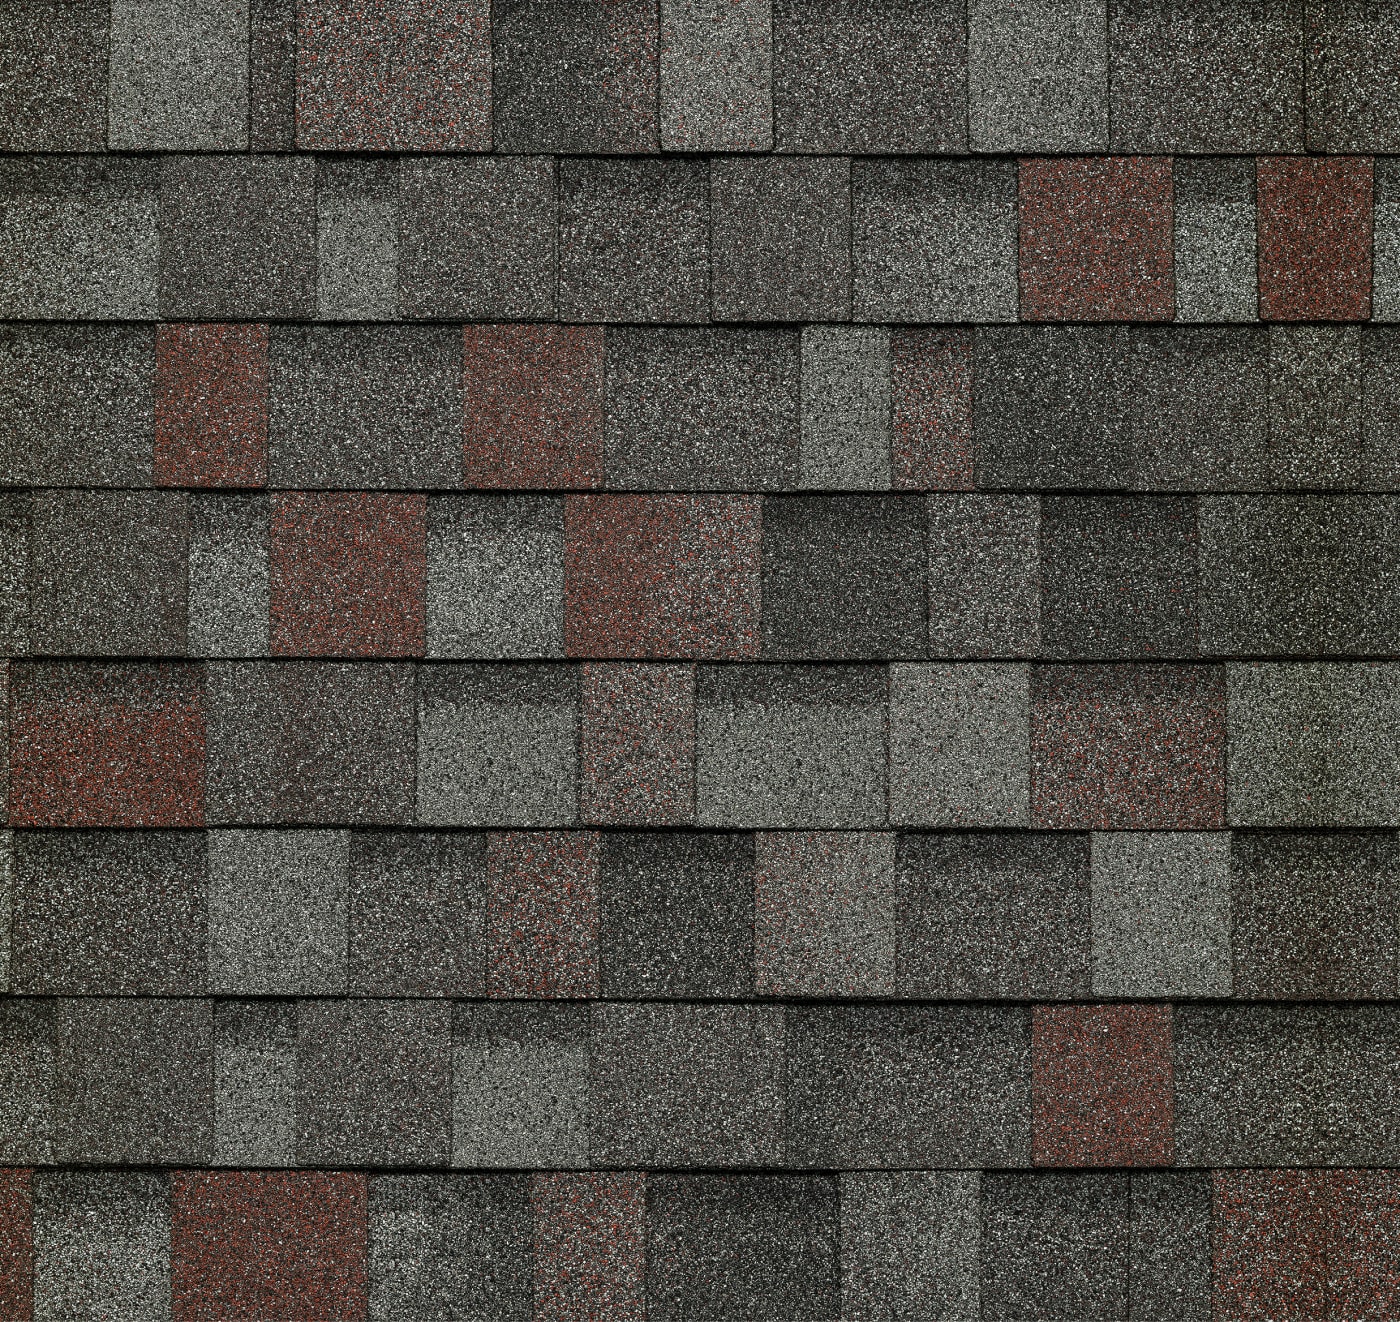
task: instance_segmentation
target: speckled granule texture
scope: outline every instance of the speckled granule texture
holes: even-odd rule
[[[0,1168],[0,1315],[15,1322],[28,1322],[31,1317],[33,1284],[32,1170],[20,1168]]]
[[[1174,1158],[1173,1126],[1171,1006],[1122,1005],[1077,1007],[1035,1006],[1032,1023],[1034,1163],[1045,1167],[1105,1167],[1170,1166]]]
[[[501,326],[464,327],[464,485],[484,488],[588,488],[602,485],[603,333],[601,327]]]
[[[1308,1171],[1241,1171],[1217,1171],[1214,1177],[1213,1218],[1215,1226],[1214,1275],[1214,1316],[1236,1322],[1291,1322],[1327,1316],[1329,1299],[1326,1257],[1327,1219],[1324,1173]]]
[[[181,1171],[173,1175],[171,1193],[171,1322],[252,1322],[256,1319],[313,1318],[318,1322],[366,1322],[367,1185],[364,1174],[303,1172],[274,1173]]]
[[[160,486],[261,487],[267,481],[268,398],[268,332],[265,326],[175,324],[158,327],[156,339],[154,478]]]
[[[206,710],[203,676],[198,666],[35,663],[15,664],[10,673],[10,820],[14,825],[71,827],[200,826],[204,821]]]
[[[972,338],[965,332],[896,330],[890,335],[892,426],[891,457],[891,487],[904,490],[970,490],[975,488],[972,413]]]
[[[270,523],[270,592],[271,649],[273,656],[413,656],[424,652],[426,564],[426,503],[423,497],[357,493],[286,493],[273,496]]]
[[[490,147],[490,94],[491,60],[489,0],[365,0],[351,7],[331,0],[313,0],[300,6],[297,39],[297,145],[303,149],[376,151],[393,150],[438,151],[478,150]]]
[[[500,998],[578,998],[598,995],[598,930],[599,838],[595,832],[497,832],[488,837],[487,860],[488,908],[488,995]]]
[[[1020,303],[1022,319],[1032,321],[1170,321],[1174,314],[1172,186],[1171,159],[1164,156],[1024,160],[1020,164]]]
[[[735,659],[754,657],[758,645],[761,500],[751,496],[571,496],[565,503],[565,646],[570,656]]]
[[[1373,165],[1370,157],[1260,157],[1257,167],[1260,318],[1273,321],[1364,321],[1371,317],[1373,194]]]
[[[694,813],[695,683],[693,666],[590,663],[584,666],[581,685],[580,738],[580,819],[607,825],[662,826],[687,823]]]
[[[534,1220],[534,1322],[585,1322],[604,1317],[621,1322],[642,1322],[647,1315],[645,1284],[646,1176],[642,1173],[535,1175],[530,1189]]]
[[[1225,684],[1220,667],[1148,666],[1042,666],[1031,669],[1032,825],[1055,828],[1140,829],[1205,829],[1222,827],[1225,816]]]

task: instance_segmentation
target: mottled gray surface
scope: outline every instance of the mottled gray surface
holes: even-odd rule
[[[710,220],[712,228],[711,305],[717,321],[844,321],[851,313],[851,166],[849,160],[769,156],[718,158],[710,164]]]
[[[269,418],[269,482],[275,486],[310,488],[386,488],[456,486],[462,472],[462,338],[460,329],[441,327],[275,327],[270,337]]]
[[[66,0],[12,0],[6,5],[4,40],[0,44],[0,151],[101,151],[106,135],[106,93],[110,16],[107,6],[73,4]]]
[[[0,492],[0,651],[9,657],[25,656],[29,649],[30,578],[29,571],[33,498],[29,492]]]
[[[452,1007],[443,1000],[303,1001],[297,1004],[297,1162],[307,1166],[443,1166],[451,1157],[452,1084]]]
[[[707,161],[690,159],[566,159],[560,164],[558,297],[560,318],[570,321],[613,322],[707,322],[710,317],[710,170]]]
[[[559,497],[478,495],[438,499],[429,504],[427,592],[427,655],[436,658],[532,659],[562,657],[564,605],[564,501]]]
[[[0,481],[37,486],[149,486],[152,480],[154,337],[153,327],[119,326],[0,326]]]
[[[898,990],[901,995],[922,998],[1067,998],[1088,995],[1090,979],[1091,901],[1089,842],[1087,835],[1057,832],[1029,834],[911,834],[900,836],[897,859],[899,889],[897,941]]]
[[[538,1168],[586,1166],[590,1162],[589,1008],[562,1004],[460,1004],[454,1009],[454,1092],[452,1165],[459,1167]]]
[[[268,503],[266,496],[198,493],[189,498],[188,649],[190,656],[227,658],[264,657],[269,653]]]
[[[696,818],[702,825],[848,828],[882,824],[885,818],[885,674],[879,667],[755,667],[701,667],[697,673]]]
[[[1363,427],[1362,344],[1359,328],[1345,326],[1279,325],[1269,327],[1270,415],[1268,486],[1279,488],[1346,488],[1364,477],[1367,457]]]
[[[1383,153],[1400,151],[1400,105],[1392,93],[1400,74],[1400,15],[1388,5],[1378,5],[1368,0],[1328,0],[1327,4],[1308,7],[1308,150],[1328,152],[1374,151]]]
[[[160,163],[144,158],[39,157],[8,159],[0,164],[0,317],[62,320],[153,319],[157,313],[159,186],[164,178]]]
[[[889,802],[891,824],[907,826],[1023,826],[1028,825],[1030,784],[1029,675],[1027,666],[1014,664],[963,664],[959,665],[897,664],[890,666]]]
[[[756,835],[754,928],[756,990],[760,995],[837,997],[890,995],[895,989],[895,917],[894,836],[884,832],[773,832]]]
[[[1092,867],[1093,993],[1105,997],[1213,997],[1231,994],[1231,906],[1228,834],[1212,832],[1096,832],[1091,838]]]
[[[297,1007],[295,1001],[249,1000],[220,1000],[214,1009],[214,1112],[213,1165],[236,1167],[290,1167],[296,1163],[296,1074]]]
[[[427,1175],[386,1176],[370,1183],[368,1266],[370,1322],[451,1322],[456,1319],[488,1319],[492,1322],[528,1322],[533,1317],[531,1282],[533,1228],[528,1178],[524,1177]]]
[[[842,1294],[841,1317],[849,1322],[883,1322],[890,1318],[945,1319],[949,1322],[980,1322],[981,1174],[976,1171],[941,1171],[937,1172],[851,1172],[840,1175]]]
[[[231,830],[211,832],[209,862],[209,973],[211,991],[237,995],[333,995],[346,990],[346,964],[348,833],[341,831],[267,831]]]
[[[249,144],[253,151],[289,151],[295,146],[296,57],[297,0],[249,0],[250,19],[249,32]]]
[[[14,1167],[54,1161],[54,1123],[53,1096],[55,1077],[53,1027],[56,1016],[56,1004],[53,1000],[9,997],[0,1000],[0,1160]]]
[[[1106,0],[1033,0],[1029,3],[1010,3],[1006,0],[969,0],[968,15],[969,140],[972,150],[1004,152],[1105,151],[1108,140],[1108,69]]]
[[[399,241],[398,162],[332,159],[318,162],[317,195],[317,318],[329,321],[391,321],[398,316],[398,257]]]
[[[658,105],[661,148],[668,151],[760,151],[772,148],[772,47],[770,0],[663,0],[660,5],[659,80]]]
[[[605,467],[611,487],[646,490],[774,490],[792,485],[799,461],[799,334],[788,330],[626,329],[608,331],[606,374]]]
[[[454,158],[419,157],[401,165],[399,204],[399,308],[404,317],[427,320],[550,318],[555,312],[555,263],[556,185],[554,161],[544,157]]]
[[[1028,1163],[1031,1133],[1029,1012],[1019,1007],[935,1006],[792,1006],[787,1010],[787,1161],[799,1167],[880,1168],[996,1167]]]
[[[890,341],[888,328],[808,325],[801,332],[801,429],[798,485],[805,489],[886,490],[890,487],[892,426]]]
[[[894,161],[856,161],[852,166],[852,207],[854,279],[853,314],[856,321],[934,322],[1009,322],[1017,318],[1017,188],[1014,164],[1003,161]]]
[[[168,1177],[161,1173],[135,1172],[44,1171],[34,1178],[34,1246],[33,1317],[38,1322],[164,1322],[170,1317],[171,1257]]]
[[[1034,656],[1040,649],[1039,548],[1040,498],[1023,495],[947,494],[927,497],[928,531],[929,652],[938,657]]]
[[[186,648],[187,577],[189,529],[189,497],[179,492],[90,492],[48,491],[35,495],[31,560],[31,652],[38,654],[119,656],[184,655]]]
[[[197,995],[205,991],[206,915],[206,841],[202,832],[21,832],[14,846],[12,989],[28,994]]]
[[[1210,1175],[1202,1172],[1147,1173],[1135,1171],[1130,1178],[1131,1203],[1130,1290],[1133,1318],[1149,1322],[1210,1322],[1212,1315],[1212,1191]]]
[[[591,1079],[592,1117],[589,1159],[598,1166],[686,1167],[774,1165],[782,1160],[784,1009],[773,1005],[595,1004],[592,1008],[593,1049]]]
[[[1255,183],[1254,163],[1246,158],[1182,158],[1174,163],[1174,222],[1176,319],[1180,322],[1249,322],[1258,318]]]
[[[108,144],[116,151],[240,151],[248,148],[249,54],[249,0],[112,0],[108,103]]]
[[[578,816],[578,671],[561,672],[542,666],[507,666],[424,666],[420,677],[418,763],[418,816],[423,822],[439,825],[543,826],[571,824]]]
[[[1387,664],[1282,663],[1228,666],[1228,816],[1232,826],[1380,826],[1400,824],[1400,667]]]
[[[982,1320],[1004,1322],[1031,1317],[1072,1318],[1086,1322],[1129,1317],[1130,1188],[1128,1174],[1030,1174],[989,1172],[983,1176]]]

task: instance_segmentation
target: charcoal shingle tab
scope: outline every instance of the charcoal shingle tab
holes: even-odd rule
[[[4,41],[0,48],[0,147],[6,151],[78,151],[102,149],[106,135],[105,95],[110,31],[110,11],[107,5],[70,4],[63,0],[17,0],[8,10]]]

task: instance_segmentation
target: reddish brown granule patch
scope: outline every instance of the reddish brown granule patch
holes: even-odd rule
[[[693,666],[595,663],[583,666],[581,697],[581,756],[580,817],[601,824],[665,826],[689,822],[693,815],[695,742],[695,686]]]
[[[1024,159],[1020,162],[1020,307],[1023,320],[1164,321],[1174,318],[1174,270],[1172,160],[1167,157],[1110,157],[1098,158]]]
[[[599,487],[603,481],[603,390],[604,334],[601,328],[525,325],[465,326],[464,331],[464,483],[465,487],[557,489]]]
[[[531,1182],[534,1222],[535,1322],[590,1322],[605,1318],[612,1322],[644,1322],[645,1174],[638,1173],[536,1174]]]
[[[892,367],[892,487],[898,490],[971,490],[975,486],[972,426],[972,342],[969,333],[956,331],[896,330],[891,335]]]
[[[423,655],[425,631],[426,542],[426,497],[416,495],[290,492],[274,495],[270,525],[270,595],[271,651],[280,656],[390,657]]]
[[[10,819],[14,825],[66,827],[199,827],[204,821],[206,716],[203,674],[198,666],[182,664],[122,664],[116,665],[31,663],[12,666],[10,686]]]
[[[1325,1173],[1322,1178],[1327,1202],[1327,1223],[1330,1229],[1326,1250],[1328,1269],[1328,1292],[1336,1317],[1360,1320],[1400,1318],[1400,1172],[1389,1170],[1346,1170]]]
[[[33,1244],[31,1171],[27,1169],[0,1168],[0,1317],[8,1322],[31,1322],[33,1302]]]
[[[1313,1322],[1327,1316],[1326,1228],[1327,1213],[1323,1173],[1306,1171],[1239,1170],[1215,1172],[1213,1189],[1214,1315],[1218,1322]]]
[[[1259,315],[1265,320],[1366,320],[1371,313],[1373,202],[1373,166],[1371,157],[1262,157],[1257,161]]]
[[[1067,829],[1205,829],[1224,826],[1225,690],[1223,670],[1218,666],[1103,665],[1034,667],[1031,675],[1032,812],[1035,827]]]
[[[304,1172],[278,1173],[176,1171],[171,1178],[171,1322],[362,1322],[366,1318],[367,1186],[364,1174]]]
[[[488,995],[497,998],[581,998],[599,995],[598,942],[599,904],[599,836],[589,831],[519,831],[488,835]]]
[[[709,659],[747,659],[757,655],[760,607],[761,497],[724,495],[568,496],[565,505],[565,645],[570,656]]]
[[[297,146],[317,150],[425,151],[486,150],[491,144],[490,0],[358,0],[354,5],[335,0],[302,0],[297,38]]]
[[[1034,1007],[1032,1024],[1033,1157],[1036,1165],[1060,1167],[1168,1166],[1175,1160],[1171,1006],[1120,1006]]]
[[[178,324],[158,326],[156,335],[154,438],[153,470],[156,486],[261,487],[267,482],[269,353],[267,325]]]

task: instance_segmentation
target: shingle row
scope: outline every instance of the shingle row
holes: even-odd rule
[[[1400,653],[1400,498],[1368,495],[1074,496],[999,495],[413,495],[300,491],[257,494],[49,490],[0,496],[5,573],[0,585],[0,638],[10,656],[389,657],[502,660],[585,658],[766,661],[1029,657],[1074,660],[1271,656],[1382,656]]]
[[[1049,326],[935,330],[818,325],[790,329],[492,326],[200,326],[11,326],[0,328],[0,484],[34,486],[673,491],[933,491],[1073,489],[1141,491],[1400,490],[1400,330],[1332,326],[1214,327]]]
[[[293,996],[687,999],[836,996],[926,1000],[1118,997],[1393,1000],[1400,994],[1400,953],[1393,914],[1400,897],[1400,846],[1392,832],[885,833],[881,832],[381,832],[297,829],[164,832],[15,831],[0,855],[7,896],[0,918],[0,987],[16,995]]]
[[[1070,1006],[479,1002],[423,1000],[10,999],[0,1004],[8,1083],[0,1107],[0,1160],[28,1164],[437,1167],[531,1169],[593,1167],[895,1169],[1394,1165],[1400,1152],[1400,1023],[1393,1006],[1104,1005]]]
[[[9,1255],[0,1300],[12,1322],[114,1314],[162,1322],[195,1322],[316,1307],[320,1316],[387,1322],[468,1316],[481,1322],[565,1322],[598,1317],[684,1321],[698,1309],[715,1322],[762,1317],[778,1322],[866,1322],[877,1317],[930,1316],[954,1322],[1015,1322],[1028,1316],[1186,1322],[1250,1317],[1266,1299],[1273,1319],[1326,1321],[1385,1315],[1400,1302],[1400,1197],[1393,1172],[1280,1170],[1082,1175],[923,1171],[829,1175],[689,1175],[612,1172],[536,1176],[245,1172],[56,1172],[0,1171],[0,1237]]]
[[[984,151],[1351,151],[1400,148],[1400,118],[1389,92],[1399,72],[1400,16],[1390,4],[1217,3],[1181,11],[1168,0],[1036,0],[1030,4],[953,0],[626,0],[600,8],[555,0],[418,4],[389,0],[352,10],[327,0],[259,0],[255,3],[15,0],[0,65],[0,150],[279,150],[579,152],[744,151],[890,153]]]
[[[14,157],[0,164],[0,316],[58,320],[240,319],[353,321],[542,320],[695,324],[709,322],[1330,321],[1400,320],[1400,162],[1390,157],[1181,158],[1132,156],[1007,160],[795,158],[338,158],[184,155],[172,157]]]
[[[1400,665],[1373,662],[1026,666],[1018,663],[823,665],[432,664],[287,661],[191,663],[8,663],[9,819],[19,826],[177,826],[273,824],[479,826],[678,825],[737,827],[1022,826],[1056,829],[1206,829],[1226,826],[1357,827],[1400,825]]]

